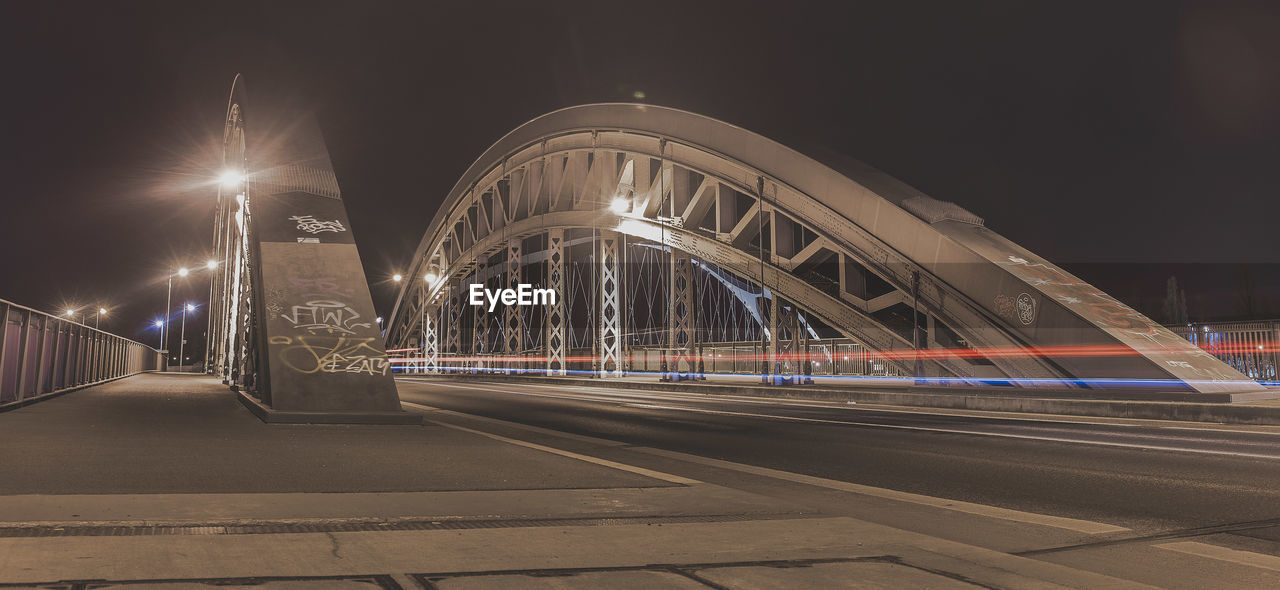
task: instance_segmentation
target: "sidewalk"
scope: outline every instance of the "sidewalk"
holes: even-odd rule
[[[428,413],[425,426],[298,426],[262,424],[216,381],[200,376],[142,375],[78,392],[0,416],[0,443],[7,459],[0,463],[0,583],[43,588],[527,588],[1016,587],[1140,587],[1127,581],[1066,566],[837,515],[815,513],[797,504],[622,460],[623,445],[576,437],[550,446],[516,438],[513,430],[483,432],[483,422],[449,423],[441,413]],[[1076,541],[1093,536],[1057,529],[1053,538]]]

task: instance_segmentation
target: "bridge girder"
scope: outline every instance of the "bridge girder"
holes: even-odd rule
[[[612,104],[576,107],[545,115],[509,133],[477,160],[454,188],[417,248],[415,275],[434,274],[441,278],[431,283],[411,283],[401,294],[387,335],[391,342],[402,342],[415,328],[407,294],[419,290],[420,305],[436,305],[448,286],[474,270],[476,260],[525,237],[576,227],[613,232],[662,244],[695,259],[703,259],[763,288],[874,350],[889,353],[911,352],[913,338],[891,328],[877,312],[914,303],[931,328],[924,341],[933,343],[938,325],[960,335],[973,351],[1003,351],[975,364],[971,354],[951,354],[946,348],[930,351],[930,374],[950,375],[965,380],[1007,376],[1037,384],[1072,385],[1082,378],[1113,377],[1169,379],[1200,391],[1240,391],[1258,387],[1234,370],[1102,292],[983,227],[981,220],[953,205],[934,200],[859,163],[839,162],[840,171],[740,128],[691,113],[649,106]],[[1134,353],[1107,359],[1053,359],[1021,350],[1080,344],[1120,345]],[[837,285],[815,285],[797,273],[834,257],[841,273]],[[867,280],[888,286],[887,292],[867,292]],[[907,374],[914,370],[896,354],[890,357]],[[627,201],[622,213],[612,206],[617,198]]]

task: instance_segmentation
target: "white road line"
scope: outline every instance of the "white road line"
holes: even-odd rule
[[[1086,440],[1074,438],[993,432],[933,427],[899,425],[843,420],[822,419],[724,410],[713,410],[680,406],[628,402],[627,399],[662,399],[687,402],[695,400],[657,396],[619,396],[623,399],[595,398],[583,395],[557,395],[507,390],[488,387],[439,383],[448,387],[487,391],[506,394],[559,399],[598,401],[639,408],[672,410],[721,415],[760,418],[786,421],[869,427],[888,429],[979,436],[1121,448],[1127,448],[1259,459],[1280,460],[1280,454],[1269,454],[1228,451],[1161,445]]]
[[[703,482],[692,479],[598,458],[528,442],[444,422],[433,420],[427,420],[441,426],[486,437],[503,442],[574,459],[673,483],[683,485],[695,485]]]
[[[939,498],[811,476],[659,449],[633,446],[630,450],[736,471],[831,489],[911,503],[987,517],[1069,530],[1089,534],[1104,534],[1128,531],[1128,528],[1102,523],[1026,512],[960,501]]]
[[[472,420],[479,421],[562,438],[567,438],[583,442],[605,446],[627,446],[627,443],[571,433],[557,431],[540,427],[495,419],[477,415],[446,410],[412,402],[402,401],[401,405],[406,405],[441,414],[462,417]]]
[[[1200,542],[1188,541],[1182,541],[1153,545],[1154,546],[1163,549],[1256,568],[1280,572],[1280,557],[1232,549]]]
[[[1263,459],[1280,460],[1280,455],[1274,455],[1167,446],[1143,444],[1085,440],[1059,437],[1040,436],[915,426],[885,424],[786,416],[718,410],[709,410],[676,406],[631,403],[626,405],[636,407],[674,410],[701,413],[814,423],[861,426],[877,428],[980,436],[1101,446],[1165,451],[1169,451]]]
[[[673,458],[679,460],[837,490],[999,519],[1064,529],[1089,534],[1102,534],[1128,531],[1128,528],[1103,523],[1032,513],[869,486],[737,463],[648,447],[630,447],[629,450]],[[640,470],[647,474],[656,472],[572,453],[439,422],[433,421],[438,424],[541,450],[629,470]],[[576,440],[580,435],[545,429],[537,430],[546,434]],[[490,418],[484,420],[516,428],[526,425]],[[481,418],[473,415],[449,412],[462,415],[469,419]],[[401,402],[408,405],[427,407],[409,402]],[[679,478],[689,482],[701,483],[696,480]],[[667,477],[680,478],[672,475],[660,474]],[[608,441],[613,444],[623,444],[616,441]]]
[[[1073,424],[1133,428],[1148,428],[1265,435],[1280,436],[1280,428],[1273,427],[1269,430],[1256,430],[1166,425],[1171,421],[1137,418],[1118,418],[1113,421],[1102,421],[1082,419],[1078,416],[1035,413],[1011,416],[1006,412],[977,412],[940,408],[913,409],[870,403],[849,404],[841,401],[826,402],[815,400],[804,402],[789,400],[718,394],[700,394],[643,390],[611,389],[587,385],[571,385],[574,389],[588,391],[607,396],[701,402],[730,401],[762,405],[846,410],[853,412],[877,412],[939,416],[955,416],[1015,422]],[[513,394],[528,394],[520,391],[449,384],[436,380],[425,380],[410,378],[400,378],[401,380]],[[563,385],[519,384],[510,387],[565,390]],[[578,397],[566,396],[561,399],[579,399]],[[633,395],[622,391],[636,391]],[[595,399],[584,396],[580,399]]]

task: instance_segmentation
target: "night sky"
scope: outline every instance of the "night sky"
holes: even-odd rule
[[[208,258],[226,97],[234,74],[296,86],[313,97],[380,313],[388,315],[396,293],[388,277],[407,262],[442,199],[472,160],[504,133],[539,114],[580,103],[632,100],[638,90],[648,102],[709,115],[788,142],[825,146],[865,161],[939,199],[955,202],[987,219],[987,226],[1152,314],[1158,314],[1167,277],[1177,274],[1197,319],[1241,315],[1239,286],[1248,272],[1272,307],[1252,313],[1280,315],[1280,190],[1280,4],[1260,2],[877,2],[817,3],[597,2],[207,3],[200,10],[175,2],[6,2],[0,5],[0,57],[5,77],[0,162],[0,298],[52,312],[74,306],[108,306],[107,329],[156,345],[150,322],[162,313],[167,268]],[[196,273],[175,287],[175,303],[207,299],[208,274]],[[205,329],[203,312],[194,318],[197,334]]]

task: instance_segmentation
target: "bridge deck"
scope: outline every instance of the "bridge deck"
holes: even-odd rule
[[[651,479],[504,444],[487,438],[436,426],[376,426],[342,425],[289,426],[263,424],[238,402],[234,393],[211,377],[176,374],[143,374],[0,414],[0,447],[5,449],[5,460],[0,462],[0,494],[249,493],[276,492],[383,492],[506,489],[593,488],[664,484]]]

